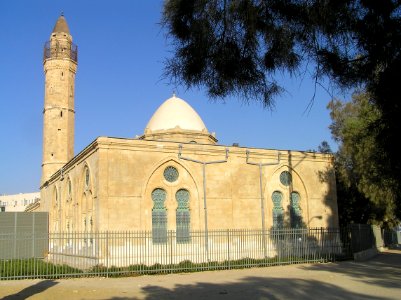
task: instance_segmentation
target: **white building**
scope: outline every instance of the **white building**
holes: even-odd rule
[[[37,202],[39,202],[40,198],[40,192],[35,192],[33,193],[22,193],[11,195],[0,195],[0,212],[23,212],[28,206]]]

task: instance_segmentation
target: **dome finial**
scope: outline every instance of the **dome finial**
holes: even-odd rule
[[[173,93],[172,97],[175,98],[176,97],[176,93],[174,89],[173,92]]]
[[[61,12],[61,16],[64,16],[64,12],[62,10]]]

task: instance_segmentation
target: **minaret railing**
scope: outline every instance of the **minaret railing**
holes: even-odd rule
[[[45,44],[44,49],[43,60],[57,58],[67,58],[77,63],[78,57],[78,46],[75,44],[71,42],[63,42],[62,44],[56,41],[47,41]]]

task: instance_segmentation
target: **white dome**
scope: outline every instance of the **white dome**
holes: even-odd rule
[[[165,101],[156,111],[151,118],[146,127],[147,130],[155,131],[172,129],[178,127],[185,130],[203,131],[207,131],[206,127],[202,120],[195,110],[185,101],[173,95],[173,96]]]

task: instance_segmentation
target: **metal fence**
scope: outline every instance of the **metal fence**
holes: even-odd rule
[[[393,230],[387,229],[382,229],[383,245],[386,246],[398,244],[401,244],[401,231],[394,229]]]
[[[352,253],[357,253],[374,247],[378,243],[381,238],[380,233],[380,227],[364,224],[350,224],[344,229],[347,233],[350,244],[350,249]],[[378,240],[376,242],[376,236]]]
[[[165,243],[154,243],[151,231],[126,232],[70,233],[66,232],[58,233],[51,233],[47,236],[37,236],[35,242],[46,246],[47,251],[41,255],[33,254],[30,258],[11,257],[0,260],[0,279],[41,278],[51,278],[89,276],[131,276],[143,274],[183,272],[265,266],[300,263],[323,262],[352,258],[351,246],[348,231],[344,230],[327,228],[311,228],[307,229],[286,229],[269,231],[253,230],[221,230],[209,231],[207,235],[202,231],[192,231],[188,240],[177,239],[176,231],[168,231]],[[32,235],[18,235],[19,251],[24,251],[32,242]],[[0,244],[2,248],[16,238],[8,234],[0,234]]]

